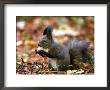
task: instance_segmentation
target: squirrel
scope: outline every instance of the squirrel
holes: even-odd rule
[[[54,41],[53,36],[52,38],[52,33],[53,29],[52,26],[47,26],[44,31],[43,34],[43,36],[39,42],[38,45],[39,46],[45,49],[48,49],[48,51],[41,50],[37,51],[36,49],[36,53],[37,53],[42,56],[45,57],[45,56],[49,58],[49,65],[48,63],[49,69],[51,69],[60,71],[64,71],[67,70],[69,66],[73,65],[74,69],[75,68],[75,64],[82,61],[84,62],[88,62],[85,60],[88,59],[87,55],[88,57],[89,46],[88,42],[87,42],[83,40],[79,40],[75,39],[71,40],[68,41],[63,44],[62,45]]]

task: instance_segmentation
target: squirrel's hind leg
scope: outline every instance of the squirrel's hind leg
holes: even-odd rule
[[[48,65],[49,69],[53,71],[57,71],[58,69],[58,67],[57,60],[53,58],[49,58]]]

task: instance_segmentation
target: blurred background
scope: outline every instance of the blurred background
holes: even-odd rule
[[[36,16],[17,16],[16,19],[16,54],[17,60],[16,58],[17,69],[17,73],[21,74],[25,74],[24,73],[20,68],[19,65],[23,64],[23,62],[26,62],[25,69],[23,69],[24,71],[27,70],[28,72],[28,74],[34,72],[26,68],[30,65],[26,65],[29,64],[30,64],[31,68],[33,64],[34,63],[38,62],[36,63],[44,64],[45,68],[45,69],[49,67],[47,65],[48,61],[47,58],[43,58],[40,56],[35,54],[34,50],[38,47],[37,45],[39,40],[43,33],[43,29],[44,30],[46,26],[51,25],[53,26],[53,37],[55,41],[62,44],[64,42],[70,39],[76,38],[78,39],[85,40],[89,42],[90,42],[90,48],[94,49],[94,16]]]

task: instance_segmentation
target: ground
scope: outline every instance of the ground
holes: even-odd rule
[[[83,39],[91,43],[90,44],[91,53],[93,56],[94,58],[94,17],[90,16],[82,17],[72,17],[74,16],[66,17],[32,17],[26,16],[28,17],[22,16],[24,17],[18,16],[17,19],[17,23],[16,38],[17,36],[16,45],[16,73],[19,74],[33,75],[44,74],[42,75],[53,74],[76,75],[85,74],[83,75],[90,74],[94,74],[94,60],[86,62],[87,63],[81,62],[77,63],[80,67],[80,69],[73,70],[59,71],[53,71],[49,70],[48,65],[48,57],[43,57],[38,54],[35,53],[35,51],[38,47],[38,42],[42,34],[45,27],[46,26],[51,24],[53,27],[53,37],[55,41],[61,44],[65,41],[70,39],[71,38],[75,38],[83,40]]]

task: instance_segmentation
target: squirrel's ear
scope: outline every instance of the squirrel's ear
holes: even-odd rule
[[[52,33],[53,28],[51,27],[53,26],[48,25],[50,26],[47,26],[44,30],[43,35],[47,35],[47,33]]]
[[[52,26],[47,26],[44,31],[43,34],[44,35],[48,35],[46,36],[50,39],[52,39],[52,30],[53,30]]]

